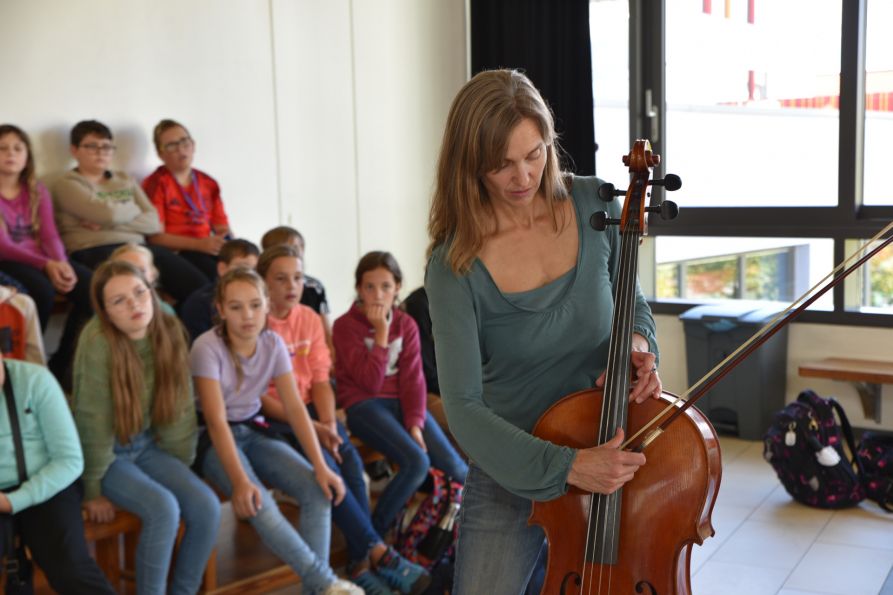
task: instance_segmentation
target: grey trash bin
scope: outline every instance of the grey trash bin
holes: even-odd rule
[[[745,439],[760,439],[769,425],[772,414],[784,406],[785,396],[787,349],[787,325],[715,385],[697,402],[697,407],[705,413],[720,433],[735,435]],[[734,351],[787,306],[781,302],[730,301],[725,303],[697,306],[679,315],[684,324],[689,387]]]

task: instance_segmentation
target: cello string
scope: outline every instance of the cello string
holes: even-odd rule
[[[616,348],[623,338],[615,336],[610,344],[602,403],[602,411],[598,444],[603,444],[612,437],[618,423],[618,402],[623,399],[617,398],[620,391],[616,390],[615,380],[619,378],[616,374],[619,356]],[[595,525],[598,539],[594,541],[593,547],[598,547],[602,559],[607,555],[608,537],[607,528],[611,510],[616,505],[611,495],[592,493],[590,507],[593,501],[598,503],[595,513]],[[592,515],[590,510],[590,531],[587,535],[587,539],[584,558],[583,575],[587,593],[592,593],[592,583],[595,577],[595,571],[589,573],[588,581],[585,579],[589,554],[589,535],[591,535]],[[599,564],[597,589],[601,594],[605,568],[603,564]],[[622,290],[625,271],[624,263],[622,261],[616,286]],[[621,239],[621,255],[626,253],[627,234],[622,234]],[[614,297],[614,304],[623,304],[623,295],[619,292]],[[617,312],[613,319],[619,320]],[[607,584],[611,584],[609,575]],[[614,331],[618,330],[615,326]]]
[[[634,434],[626,439],[620,448],[626,448],[639,436],[653,427],[658,420],[680,403],[685,401],[686,397],[702,385],[731,360],[774,327],[781,319],[803,302],[852,261],[858,258],[861,254],[869,249],[871,245],[893,228],[893,221],[886,226],[882,230],[834,268],[824,277],[757,331],[745,342],[692,385],[683,393],[675,398],[661,411]]]

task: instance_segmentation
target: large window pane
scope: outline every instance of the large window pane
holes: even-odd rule
[[[590,5],[590,25],[592,50],[595,139],[598,145],[596,156],[596,172],[599,177],[619,185],[629,178],[628,168],[622,165],[622,156],[629,152],[629,23],[628,0],[591,0]]]
[[[658,236],[654,238],[656,262],[654,299],[661,301],[704,302],[731,299],[759,300],[792,302],[821,280],[832,269],[833,241],[829,239],[787,238],[738,238]],[[833,298],[830,292],[811,305],[811,309],[832,310]]]
[[[893,190],[889,181],[890,141],[893,136],[893,39],[889,32],[889,25],[893,20],[893,3],[889,0],[870,0],[867,5],[867,33],[865,87],[865,138],[864,205],[893,205]]]
[[[837,202],[838,124],[841,14],[840,0],[781,0],[764,3],[753,0],[730,0],[726,2],[666,2],[667,135],[664,152],[686,184],[686,206],[834,206]]]

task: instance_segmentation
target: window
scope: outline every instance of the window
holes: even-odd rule
[[[622,188],[627,175],[619,161],[635,138],[649,138],[664,161],[654,174],[659,178],[667,171],[681,175],[684,187],[670,198],[680,204],[680,214],[673,222],[650,218],[651,249],[641,251],[643,286],[656,312],[677,313],[699,302],[729,299],[793,300],[819,281],[839,262],[893,219],[893,190],[886,180],[888,139],[893,135],[893,39],[883,28],[893,17],[893,3],[882,0],[736,0],[691,2],[592,0],[591,8],[598,175]],[[889,324],[893,309],[893,250],[889,249],[849,278],[843,290],[826,293],[801,320],[854,324]],[[628,56],[616,51],[621,29],[628,31]],[[622,147],[605,136],[623,133],[621,122],[630,122]],[[630,65],[625,77],[616,71],[616,63],[626,58]],[[624,98],[617,88],[626,82],[630,91]],[[655,187],[653,201],[663,199],[663,191]]]

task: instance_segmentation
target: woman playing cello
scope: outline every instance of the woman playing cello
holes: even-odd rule
[[[433,324],[441,390],[451,430],[472,461],[465,484],[454,592],[460,595],[480,593],[513,595],[523,592],[544,542],[543,529],[528,524],[532,501],[557,499],[572,485],[590,493],[610,494],[630,480],[645,460],[644,454],[621,451],[622,429],[600,447],[574,449],[537,438],[530,433],[541,414],[564,395],[603,384],[613,308],[612,294],[620,246],[617,231],[595,232],[585,223],[593,211],[602,210],[617,218],[620,206],[597,198],[599,180],[560,172],[553,120],[548,107],[529,79],[517,71],[499,70],[479,73],[464,86],[454,100],[446,123],[429,223],[431,242],[426,282]],[[630,361],[635,379],[629,400],[639,402],[661,395],[653,317],[643,296],[637,288]]]

